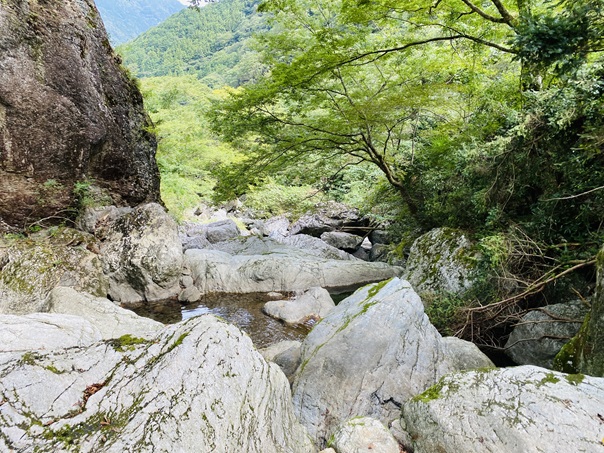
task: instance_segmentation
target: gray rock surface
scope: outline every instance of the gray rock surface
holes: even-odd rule
[[[337,453],[400,453],[399,444],[385,426],[379,421],[369,417],[356,417],[341,424],[334,432],[330,446],[334,448]]]
[[[148,130],[152,125],[144,110],[142,97],[136,85],[119,64],[120,59],[111,48],[102,22],[93,2],[88,0],[52,2],[23,2],[19,0],[0,1],[0,133],[0,223],[23,228],[45,218],[54,217],[57,222],[83,198],[89,198],[95,186],[103,190],[109,204],[130,205],[159,200],[159,174],[155,160],[156,139]]]
[[[328,291],[322,288],[314,287],[309,289],[293,299],[289,300],[268,301],[263,308],[263,312],[270,316],[283,321],[289,324],[303,323],[311,319],[318,321],[326,316],[335,306],[335,305]]]
[[[138,304],[147,301],[156,301],[176,297],[180,291],[179,280],[183,263],[183,253],[175,222],[160,205],[152,203],[137,207],[133,211],[118,218],[108,226],[101,249],[103,266],[103,270],[110,280],[109,294],[113,300],[125,305]]]
[[[461,371],[466,370],[490,368],[494,368],[495,366],[491,360],[474,344],[456,337],[443,337],[442,340],[443,351],[447,358],[453,365],[455,369]]]
[[[211,223],[206,225],[206,236],[208,241],[212,244],[225,241],[239,237],[242,234],[234,221],[230,219],[227,219],[216,222]]]
[[[68,286],[99,296],[106,296],[109,286],[109,281],[103,273],[101,261],[96,252],[98,247],[96,239],[88,234],[68,228],[61,228],[42,232],[29,238],[4,241],[0,238],[0,313],[19,315],[47,311],[45,301],[50,291],[58,285]]]
[[[133,208],[127,207],[118,208],[115,206],[103,206],[99,207],[88,207],[83,210],[76,221],[76,226],[78,229],[94,235],[99,231],[99,237],[103,235],[103,231],[108,225],[119,217],[131,211]]]
[[[128,344],[109,342],[52,353],[30,355],[27,361],[5,356],[0,361],[0,394],[2,398],[0,432],[0,451],[26,451],[49,452],[65,451],[92,452],[215,452],[310,453],[316,451],[293,413],[287,380],[274,364],[268,364],[255,350],[250,339],[233,326],[222,322],[209,314],[165,328],[153,341]]]
[[[97,297],[75,291],[71,288],[57,287],[49,294],[47,305],[48,312],[63,315],[77,315],[89,322],[99,330],[102,339],[111,339],[118,338],[124,335],[131,335],[137,337],[150,338],[156,335],[164,326],[159,322],[137,315],[133,312],[120,307],[105,298]]]
[[[298,234],[293,236],[281,237],[275,236],[272,238],[280,243],[289,246],[299,249],[305,250],[307,254],[326,259],[353,260],[357,260],[354,256],[329,244],[318,238],[303,234]]]
[[[364,227],[368,225],[368,221],[361,217],[358,210],[336,202],[327,202],[316,206],[315,212],[306,214],[293,224],[290,229],[290,234],[294,235],[301,234],[307,234],[312,236],[319,237],[323,232],[339,230],[345,228],[349,232],[356,234],[355,227]]]
[[[42,313],[35,313],[23,316],[7,315],[0,315],[0,351],[28,351],[37,350],[41,351],[66,348],[87,346],[101,340],[101,332],[89,322],[81,317],[77,316]]]
[[[443,350],[442,338],[424,313],[421,300],[406,281],[395,279],[362,288],[343,301],[309,333],[302,346],[302,363],[295,378],[293,391],[296,413],[320,446],[324,446],[336,425],[355,416],[370,416],[386,424],[398,417],[403,402],[434,384],[443,375],[454,370]]]
[[[289,235],[290,221],[284,216],[279,216],[270,218],[263,222],[261,226],[260,231],[264,236],[273,237],[285,237]]]
[[[519,365],[526,365],[530,364],[552,369],[552,361],[561,349],[579,330],[588,311],[586,306],[581,300],[565,304],[554,304],[530,312],[523,316],[511,333],[505,347],[505,353]]]
[[[404,276],[421,296],[428,298],[440,293],[462,294],[470,289],[473,285],[473,278],[475,274],[477,261],[479,257],[478,251],[463,233],[447,228],[439,228],[430,231],[416,239],[410,250],[406,265]]]
[[[349,253],[353,253],[360,247],[363,242],[363,237],[343,232],[334,231],[330,232],[325,232],[319,238],[328,244],[338,249],[343,250]]]
[[[197,302],[201,299],[202,295],[200,291],[194,286],[190,286],[185,288],[179,293],[178,297],[178,301],[182,303],[193,303]]]
[[[485,372],[474,371],[447,375],[434,387],[404,404],[403,413],[405,427],[413,440],[415,453],[460,453],[559,452],[600,452],[603,448],[602,441],[604,425],[601,419],[604,402],[604,379],[578,375],[567,375],[532,366],[498,369]]]
[[[293,378],[294,374],[301,362],[301,342],[297,341],[282,341],[259,351],[267,361],[272,361],[278,365],[289,380]]]
[[[302,250],[281,245],[274,247],[272,241],[263,241],[257,238],[250,238],[254,244],[263,246],[252,250],[248,249],[242,255],[233,255],[216,250],[188,250],[185,254],[185,260],[197,287],[203,294],[227,292],[231,293],[284,292],[306,290],[312,287],[322,287],[327,289],[352,287],[400,275],[401,269],[382,263],[368,263],[361,261],[348,261],[323,259],[315,257]]]

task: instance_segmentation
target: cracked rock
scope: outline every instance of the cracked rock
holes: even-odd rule
[[[294,417],[288,382],[276,365],[267,363],[254,348],[250,339],[236,328],[210,315],[204,315],[166,328],[150,341],[132,338],[126,340],[101,342],[88,347],[25,356],[0,354],[0,451],[26,451],[49,452],[65,451],[92,452],[250,452],[308,453],[316,451],[305,430]]]

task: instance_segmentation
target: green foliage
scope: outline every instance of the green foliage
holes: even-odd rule
[[[222,165],[238,160],[238,154],[229,145],[219,142],[209,128],[205,116],[211,100],[222,96],[220,92],[212,90],[193,76],[164,77],[141,79],[145,105],[155,124],[159,141],[156,159],[161,173],[161,194],[164,202],[172,214],[181,219],[185,217],[187,212],[203,202],[209,203],[216,180],[212,172]]]
[[[262,17],[254,14],[256,0],[223,0],[198,9],[186,9],[172,16],[157,26],[117,49],[122,56],[126,65],[139,77],[175,76],[180,75],[195,75],[211,87],[219,88],[225,85],[236,86],[260,75],[263,71],[246,39],[255,31],[265,27]]]
[[[428,305],[425,311],[430,321],[443,336],[451,336],[456,334],[458,330],[465,320],[462,310],[468,306],[468,298],[450,294],[445,296],[444,294],[435,297],[433,300],[424,300]]]
[[[284,214],[299,216],[305,212],[312,209],[316,203],[315,195],[317,194],[317,190],[310,186],[292,186],[280,184],[270,177],[262,185],[250,188],[246,193],[245,206],[254,210],[260,214],[267,217]]]

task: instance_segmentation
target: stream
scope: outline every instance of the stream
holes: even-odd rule
[[[262,348],[281,341],[290,340],[303,341],[313,325],[288,325],[263,313],[262,308],[267,301],[272,300],[267,294],[261,293],[252,294],[220,294],[204,295],[198,303],[185,305],[172,301],[168,301],[133,310],[138,314],[166,324],[170,324],[208,313],[215,315],[237,326],[249,335],[257,348]]]

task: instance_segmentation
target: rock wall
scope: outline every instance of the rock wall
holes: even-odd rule
[[[96,186],[101,188],[108,204],[130,205],[159,200],[159,175],[155,160],[156,140],[150,131],[151,123],[143,108],[142,97],[135,83],[120,65],[120,58],[113,52],[96,8],[91,0],[53,2],[30,0],[2,0],[0,7],[0,228],[23,227],[46,217],[69,217],[77,203],[77,190],[84,196]]]

